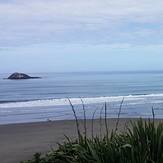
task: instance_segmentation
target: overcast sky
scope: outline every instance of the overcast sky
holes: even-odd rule
[[[45,72],[68,71],[102,71],[125,70],[163,70],[163,0],[0,0],[0,73],[7,72],[23,71],[24,72]]]

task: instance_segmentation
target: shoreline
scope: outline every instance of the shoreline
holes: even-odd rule
[[[69,120],[74,119],[74,116],[70,105],[68,99],[65,98],[61,99],[50,99],[19,102],[4,103],[0,103],[0,110],[1,114],[0,116],[1,122],[0,120],[0,125],[7,124],[11,124],[37,122],[50,120],[54,121],[69,119]],[[98,108],[95,115],[95,118],[99,118],[101,113],[104,115],[104,112],[101,112],[101,110],[105,102],[109,103],[108,104],[108,108],[107,110],[108,118],[117,118],[117,113],[118,115],[120,105],[122,101],[123,97],[125,97],[123,103],[122,107],[121,117],[128,118],[132,117],[133,118],[144,117],[142,118],[152,117],[152,107],[155,106],[155,114],[157,118],[163,118],[163,111],[161,108],[163,103],[162,98],[163,100],[163,94],[149,94],[147,95],[139,95],[117,96],[109,96],[82,98],[85,105],[86,110],[88,119],[91,119],[94,112],[96,108]],[[73,105],[79,118],[83,117],[82,103],[80,98],[70,98]]]
[[[21,161],[30,159],[33,155],[34,153],[39,152],[43,153],[43,154],[47,152],[53,148],[55,149],[57,146],[57,142],[61,143],[66,140],[64,135],[65,135],[72,138],[73,139],[77,137],[76,129],[76,125],[74,120],[66,120],[62,121],[37,122],[29,123],[12,124],[0,125],[0,158],[1,162],[6,163],[18,163]],[[131,120],[136,122],[137,118],[120,118],[118,130],[118,132],[122,132],[126,130],[126,125],[129,125]],[[107,119],[108,123],[109,131],[115,129],[115,125],[117,120],[116,118],[109,118],[111,119]],[[94,120],[94,135],[99,135],[100,131],[99,119],[95,119],[97,120]],[[91,136],[91,130],[92,122],[91,120],[87,120],[87,126],[88,136]],[[83,120],[79,120],[80,125],[82,133],[83,131]],[[103,127],[102,128],[102,133],[106,133],[105,132],[104,120],[102,120]],[[163,121],[162,119],[157,119],[155,120],[156,124],[161,121]]]
[[[18,122],[12,123],[0,124],[0,129],[1,127],[14,126],[12,127],[17,126],[25,126],[39,124],[53,123],[68,122],[75,122],[75,119],[58,120],[48,119],[50,120],[42,121],[35,121],[31,122],[33,121],[27,122]],[[144,120],[146,120],[151,119],[152,121],[152,117],[147,117],[149,118],[144,117],[121,117],[118,119],[128,121],[132,120],[131,121],[140,119],[141,118]],[[117,120],[117,117],[107,117],[107,121],[108,120],[114,121]],[[163,118],[155,118],[155,121],[163,121]],[[89,124],[91,120],[92,122],[92,119],[86,119],[86,120]],[[78,119],[79,123],[80,122],[84,121],[84,119]],[[95,118],[94,121],[99,121],[99,118]],[[104,120],[104,117],[102,117],[102,120]]]

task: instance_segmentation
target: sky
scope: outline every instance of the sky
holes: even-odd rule
[[[161,0],[77,0],[0,0],[0,73],[16,72],[41,72],[98,71],[117,71],[122,70],[127,71],[138,70],[142,71],[155,70],[163,70],[163,1]]]

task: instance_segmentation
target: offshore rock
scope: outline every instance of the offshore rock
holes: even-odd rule
[[[19,73],[17,72],[12,74],[6,79],[15,80],[28,79],[38,79],[41,77],[32,77],[26,74],[22,73]]]

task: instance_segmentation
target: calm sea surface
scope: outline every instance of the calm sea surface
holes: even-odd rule
[[[124,97],[123,109],[121,113],[122,117],[138,117],[140,116],[147,117],[151,116],[151,108],[154,107],[157,118],[163,118],[163,72],[94,72],[62,73],[48,73],[28,74],[32,76],[41,76],[43,79],[19,80],[20,81],[12,80],[2,80],[10,74],[0,74],[0,124],[11,123],[29,122],[36,121],[44,121],[50,119],[58,120],[67,119],[73,119],[72,113],[68,103],[67,98],[70,98],[78,111],[78,117],[82,119],[82,111],[80,97],[82,97],[86,106],[88,118],[91,118],[93,111],[97,108],[96,118],[98,118],[101,109],[105,100],[108,104],[108,117],[116,117],[120,103]]]

